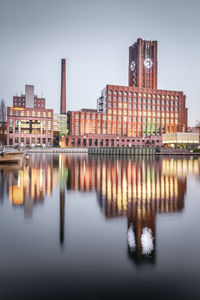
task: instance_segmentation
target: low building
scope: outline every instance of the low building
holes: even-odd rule
[[[34,93],[34,86],[30,85],[25,85],[25,95],[21,95],[20,97],[16,96],[13,97],[13,106],[7,108],[7,145],[12,146],[16,144],[23,146],[53,146],[53,109],[45,109],[45,98],[38,98]]]
[[[54,133],[59,133],[59,135],[68,134],[67,121],[67,115],[63,114],[54,114],[53,117],[53,129]]]
[[[68,129],[67,124],[68,126],[67,119],[67,115],[65,114],[54,114],[53,119],[53,146],[57,147],[58,146],[60,145],[60,136],[69,134],[68,133]]]
[[[199,133],[197,132],[178,132],[174,133],[167,133],[162,135],[162,141],[163,145],[166,145],[170,147],[181,146],[190,146],[188,145],[194,146],[199,144]]]

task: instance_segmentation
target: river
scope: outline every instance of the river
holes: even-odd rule
[[[167,157],[159,158],[131,157],[89,156],[85,154],[32,154],[29,162],[24,165],[0,165],[0,291],[1,299],[69,299],[199,299],[200,257],[200,158]]]

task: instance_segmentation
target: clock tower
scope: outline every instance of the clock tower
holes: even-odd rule
[[[133,44],[133,45],[129,47],[129,86],[144,88],[148,88],[157,89],[157,41],[149,41],[143,40],[140,38],[138,38],[137,42]]]

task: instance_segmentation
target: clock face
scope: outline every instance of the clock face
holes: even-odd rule
[[[131,72],[132,71],[134,71],[135,67],[135,62],[133,60],[130,65]]]
[[[150,68],[152,67],[153,63],[151,59],[149,58],[148,58],[144,60],[144,66],[149,69]]]

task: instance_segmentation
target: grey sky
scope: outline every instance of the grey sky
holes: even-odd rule
[[[12,105],[12,96],[24,92],[25,84],[34,84],[36,93],[40,96],[42,91],[47,100],[47,107],[52,108],[58,113],[60,104],[60,59],[63,57],[67,58],[67,110],[76,110],[82,107],[96,108],[96,100],[107,83],[119,85],[128,85],[128,47],[139,38],[158,40],[158,87],[164,89],[183,90],[187,96],[187,106],[189,110],[189,125],[194,125],[196,120],[200,120],[200,89],[199,85],[200,55],[200,0],[164,0],[145,0],[141,1],[129,0],[37,0],[0,0],[0,39],[1,43],[0,68],[0,99],[4,98],[7,105]]]

